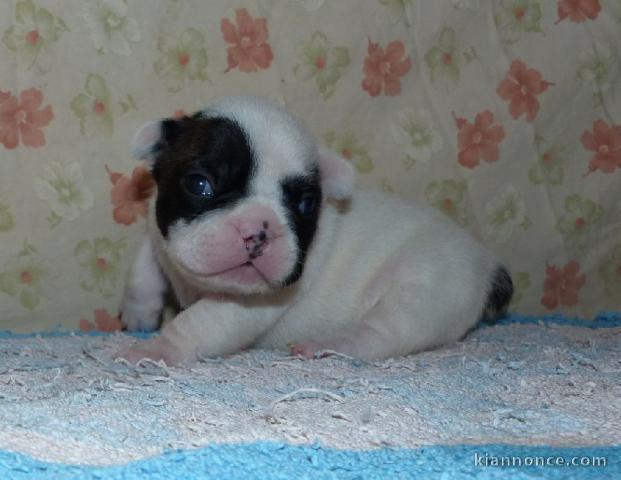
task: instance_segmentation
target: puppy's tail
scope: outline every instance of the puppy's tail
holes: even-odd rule
[[[490,324],[506,315],[508,307],[514,292],[514,286],[510,275],[507,269],[500,264],[493,272],[490,280],[487,300],[482,315],[482,321],[486,323]]]

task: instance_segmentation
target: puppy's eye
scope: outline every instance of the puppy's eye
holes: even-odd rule
[[[190,174],[183,178],[183,184],[186,190],[193,195],[201,197],[211,197],[213,194],[213,188],[209,180],[206,176],[199,174]]]
[[[317,206],[317,200],[315,195],[310,193],[303,193],[298,203],[297,208],[300,214],[304,216],[308,216],[312,214],[316,210]]]

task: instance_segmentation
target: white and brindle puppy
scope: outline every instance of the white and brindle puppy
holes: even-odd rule
[[[118,354],[132,363],[146,357],[172,364],[195,360],[199,356],[224,356],[252,346],[260,348],[292,348],[292,352],[311,358],[328,349],[363,359],[377,359],[408,354],[458,340],[482,318],[496,316],[505,312],[513,290],[510,276],[493,254],[437,211],[381,193],[354,189],[354,173],[347,160],[321,147],[295,118],[275,105],[253,97],[228,97],[189,117],[151,122],[142,127],[134,137],[133,155],[148,162],[157,185],[156,203],[149,209],[148,234],[129,273],[121,309],[123,324],[130,330],[152,330],[159,326],[165,293],[171,286],[182,311],[162,328],[161,335],[135,345]]]

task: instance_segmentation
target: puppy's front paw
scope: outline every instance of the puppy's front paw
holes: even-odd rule
[[[115,359],[123,359],[135,365],[139,364],[140,361],[146,359],[156,361],[162,360],[168,366],[178,365],[187,359],[187,355],[181,350],[175,346],[164,336],[160,336],[156,338],[144,341],[140,341],[133,345],[120,351],[115,355]]]
[[[121,305],[120,310],[121,318],[121,322],[128,331],[150,331],[154,330],[159,326],[160,320],[160,309],[136,304],[130,301],[124,300]]]

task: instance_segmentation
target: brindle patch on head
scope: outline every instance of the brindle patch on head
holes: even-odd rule
[[[234,121],[226,118],[204,118],[199,114],[177,120],[163,120],[162,125],[162,137],[153,149],[157,159],[153,167],[153,174],[158,186],[158,197],[156,201],[156,216],[157,224],[163,236],[167,237],[170,226],[181,220],[189,222],[207,212],[231,206],[247,195],[250,179],[255,169],[255,159],[244,130]],[[207,198],[202,198],[187,192],[183,185],[183,181],[186,175],[202,175],[208,178],[214,193]]]

